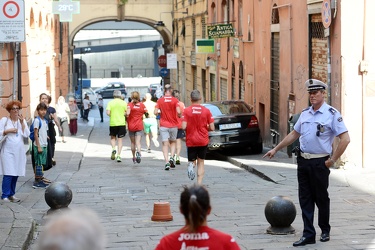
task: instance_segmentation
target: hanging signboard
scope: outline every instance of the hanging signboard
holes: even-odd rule
[[[211,39],[216,38],[220,38],[233,37],[235,34],[234,29],[232,24],[219,24],[215,25],[209,26],[207,28],[208,34],[208,38]]]
[[[60,22],[72,22],[72,15],[75,14],[79,14],[80,12],[80,1],[66,0],[59,0],[57,1],[53,1],[52,4],[52,13],[55,14],[59,14],[60,16]]]
[[[214,53],[215,51],[215,43],[214,39],[196,39],[196,53]]]

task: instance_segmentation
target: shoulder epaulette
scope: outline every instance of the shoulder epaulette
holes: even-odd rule
[[[334,114],[338,111],[332,107],[330,108],[329,109],[329,110],[332,115],[336,115]]]
[[[301,111],[303,112],[309,110],[311,108],[307,107],[309,108],[305,108],[304,110]]]

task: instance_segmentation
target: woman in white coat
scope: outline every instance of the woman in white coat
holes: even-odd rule
[[[19,176],[25,176],[26,166],[26,152],[24,144],[24,138],[28,138],[30,134],[29,129],[25,120],[20,112],[22,105],[20,101],[11,101],[6,106],[6,110],[10,113],[9,117],[3,117],[0,121],[0,136],[7,136],[1,147],[0,156],[0,175],[3,175],[1,200],[5,201],[18,202],[21,200],[15,197],[16,185]]]

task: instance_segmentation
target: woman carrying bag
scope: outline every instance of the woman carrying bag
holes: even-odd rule
[[[0,175],[3,175],[1,200],[8,202],[19,202],[20,200],[15,196],[16,188],[16,184],[19,176],[25,176],[26,168],[26,151],[24,145],[24,138],[28,138],[30,134],[29,129],[25,120],[20,112],[22,105],[20,101],[11,101],[6,105],[6,109],[9,113],[9,117],[3,117],[0,121],[0,136],[6,136],[5,140],[2,144],[0,152]]]

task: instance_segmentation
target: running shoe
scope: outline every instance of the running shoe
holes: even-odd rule
[[[136,162],[139,163],[141,162],[141,154],[138,152],[136,152]]]
[[[33,187],[34,189],[39,188],[46,188],[50,185],[45,183],[41,180],[40,181],[36,181],[33,183]]]
[[[133,162],[135,165],[136,161],[136,158],[134,156],[133,158]]]
[[[149,147],[147,150],[147,153],[151,153],[151,149]]]
[[[175,156],[175,163],[176,165],[180,165],[180,157],[176,155]]]
[[[165,164],[165,169],[167,172],[170,168],[170,163],[169,162]]]
[[[175,168],[175,162],[173,157],[170,157],[169,164],[170,162],[170,167],[173,168]]]
[[[115,160],[116,152],[116,150],[113,150],[111,154],[111,160]]]
[[[120,156],[118,155],[116,158],[117,163],[118,162],[121,162],[122,161]]]
[[[189,178],[192,180],[194,180],[195,176],[194,165],[192,162],[189,162],[188,165],[187,173]]]
[[[152,138],[153,144],[154,142],[155,147],[159,147],[160,145],[157,139],[156,138]]]
[[[52,158],[52,165],[55,166],[56,164],[56,162],[54,158]]]

